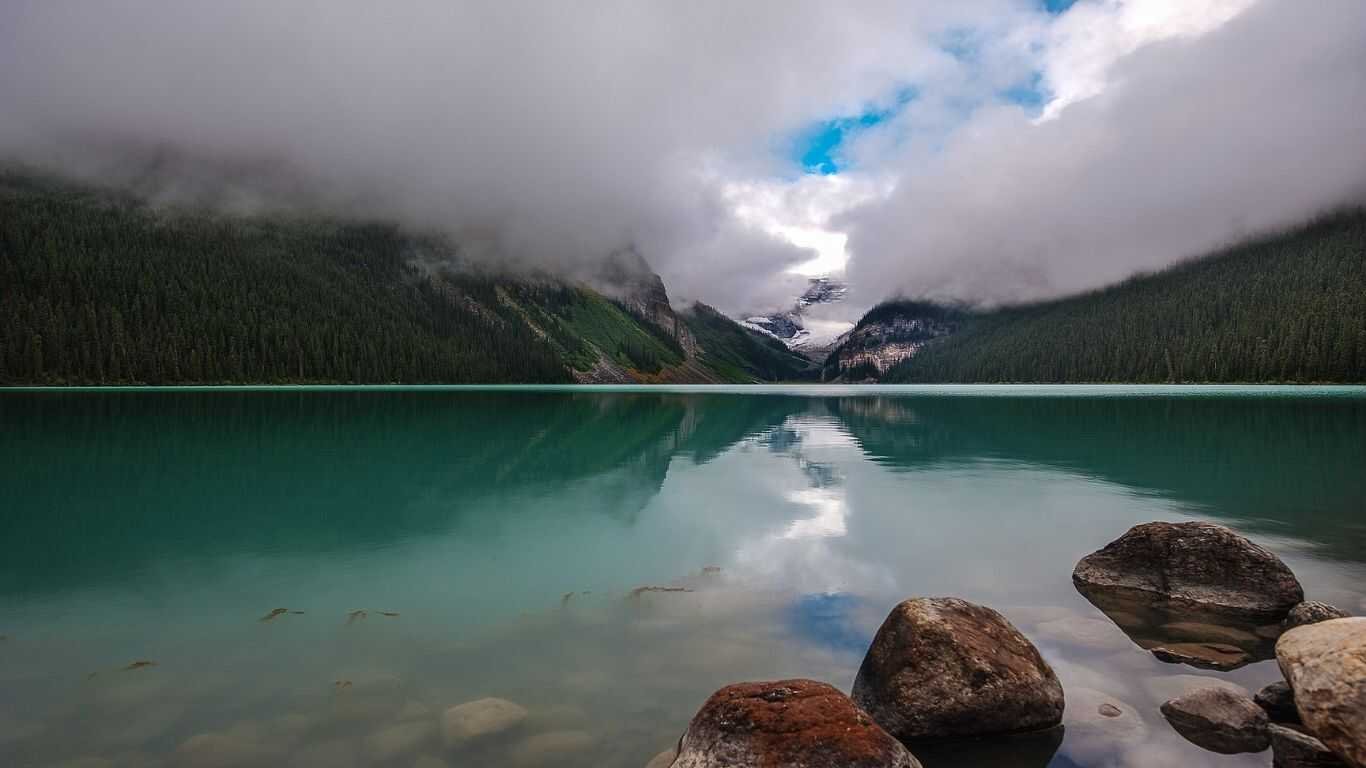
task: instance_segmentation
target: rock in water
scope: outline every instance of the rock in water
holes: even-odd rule
[[[903,742],[993,734],[1053,727],[1061,722],[1064,704],[1063,690],[1055,674],[1034,646],[997,611],[954,598],[915,598],[896,605],[879,629],[859,670],[853,688],[853,699],[880,725]]]
[[[522,722],[529,715],[525,708],[513,702],[497,698],[486,698],[451,707],[446,710],[442,719],[442,729],[443,741],[448,748],[453,748],[475,739],[504,731]]]
[[[1348,613],[1329,604],[1318,601],[1304,601],[1293,607],[1281,624],[1283,632],[1298,627],[1333,619],[1350,617]]]
[[[1254,701],[1266,711],[1271,721],[1275,723],[1300,723],[1300,718],[1295,705],[1293,692],[1288,683],[1281,681],[1277,681],[1262,688],[1254,697]]]
[[[1228,671],[1239,668],[1254,660],[1253,656],[1238,647],[1220,643],[1174,643],[1153,647],[1150,652],[1159,660],[1169,663],[1181,663],[1199,668]]]
[[[1221,687],[1201,688],[1162,704],[1161,712],[1180,735],[1202,748],[1224,754],[1263,751],[1269,746],[1268,719],[1266,714],[1250,697]]]
[[[1273,755],[1273,768],[1345,768],[1345,764],[1317,739],[1297,729],[1273,723],[1268,727]]]
[[[1366,767],[1366,618],[1341,618],[1298,627],[1282,635],[1276,646],[1277,659],[1282,672],[1293,691],[1296,707],[1307,730],[1351,766]]]
[[[1082,559],[1074,569],[1073,580],[1081,592],[1112,590],[1141,592],[1183,606],[1205,609],[1248,620],[1279,620],[1303,599],[1303,589],[1289,568],[1275,555],[1225,527],[1203,522],[1170,523],[1155,522],[1135,526],[1120,538]]]
[[[920,768],[920,764],[909,752],[836,688],[816,681],[796,679],[773,682],[759,682],[732,684],[714,693],[693,718],[680,744],[673,768],[882,768]]]

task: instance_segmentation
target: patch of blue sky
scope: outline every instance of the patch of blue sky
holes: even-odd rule
[[[915,98],[917,92],[912,88],[905,88],[897,93],[890,106],[872,107],[857,115],[841,117],[817,123],[798,134],[793,143],[793,158],[806,173],[826,175],[836,174],[848,167],[848,162],[840,150],[850,138],[884,122],[893,117]]]
[[[1019,106],[1032,115],[1038,115],[1050,98],[1050,94],[1043,81],[1043,76],[1041,72],[1035,71],[1029,80],[1021,82],[1000,92],[998,96],[1005,101]]]
[[[1042,5],[1045,11],[1051,14],[1057,15],[1065,12],[1078,1],[1076,0],[1042,0]]]

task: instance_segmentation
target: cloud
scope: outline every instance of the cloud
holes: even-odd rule
[[[815,254],[834,267],[846,235],[852,301],[867,304],[895,290],[990,299],[1054,294],[1163,264],[1245,231],[1281,224],[1343,199],[1364,178],[1359,139],[1366,8],[1353,0],[1300,4],[1274,0],[1082,0],[1052,15],[1035,0],[918,3],[878,0],[835,4],[816,0],[550,3],[423,0],[388,5],[352,0],[135,0],[7,0],[0,10],[0,155],[131,186],[155,199],[205,202],[240,211],[291,208],[380,217],[446,231],[488,258],[570,269],[632,244],[658,269],[675,295],[703,299],[732,314],[790,302]],[[833,120],[874,113],[887,117],[840,137],[838,175],[812,182],[792,157],[793,138]],[[1042,111],[1017,106],[1033,93],[1054,101]]]
[[[572,264],[633,243],[662,271],[690,275],[728,249],[736,259],[765,259],[773,276],[809,253],[735,220],[723,197],[725,182],[787,172],[776,139],[831,114],[854,112],[940,65],[935,39],[944,29],[987,16],[1022,12],[1016,0],[989,0],[966,10],[875,0],[847,8],[818,1],[641,3],[630,0],[566,3],[423,0],[394,4],[347,0],[131,0],[112,4],[63,0],[9,0],[0,14],[0,154],[142,187],[160,197],[221,203],[245,210],[286,206],[390,217],[488,242],[500,258]],[[697,278],[679,290],[701,289]]]
[[[1087,75],[1072,86],[1074,100],[1039,122],[1018,108],[993,104],[978,109],[937,147],[909,141],[893,162],[899,172],[897,188],[889,197],[843,214],[833,225],[850,232],[851,280],[909,294],[1000,301],[1048,296],[1098,286],[1272,228],[1288,225],[1345,202],[1366,200],[1366,147],[1360,127],[1366,112],[1366,5],[1349,0],[1305,4],[1267,0],[1196,34],[1185,19],[1175,33],[1146,32],[1154,40],[1103,66],[1105,85],[1097,90]],[[1057,22],[1070,30],[1068,16],[1105,10],[1079,2]]]

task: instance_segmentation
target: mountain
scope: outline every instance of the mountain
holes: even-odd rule
[[[771,340],[703,308],[684,318],[673,310],[662,282],[635,252],[612,255],[594,281],[573,281],[549,275],[507,274],[464,262],[457,246],[439,237],[412,233],[388,223],[301,217],[238,217],[201,210],[155,209],[130,196],[17,171],[0,171],[0,384],[374,383],[743,382],[798,375],[803,364],[775,354]]]
[[[1060,299],[975,312],[949,308],[941,333],[917,347],[875,378],[888,382],[1366,382],[1366,208],[1336,213],[1290,230],[1261,237],[1095,291]],[[899,322],[913,323],[935,307],[921,301],[875,307],[860,324],[881,328]],[[872,344],[864,352],[895,351],[891,344]],[[843,360],[857,361],[842,351]]]
[[[841,337],[824,362],[821,376],[823,380],[859,381],[876,380],[897,364],[915,355],[929,344],[955,333],[968,317],[968,313],[960,308],[929,302],[910,300],[893,300],[878,305],[864,315],[850,332]]]
[[[790,348],[816,353],[823,352],[833,343],[837,334],[813,332],[808,326],[804,317],[812,306],[836,303],[843,300],[847,292],[847,285],[841,281],[826,277],[818,277],[809,279],[807,288],[788,309],[767,314],[750,316],[741,323],[751,329],[759,331],[779,340]],[[841,330],[848,327],[846,322]]]

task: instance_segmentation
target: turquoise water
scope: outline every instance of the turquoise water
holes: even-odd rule
[[[893,603],[914,595],[956,595],[999,608],[1039,645],[1068,690],[1068,729],[1056,752],[985,743],[916,750],[929,766],[1262,766],[1268,756],[1214,756],[1186,743],[1165,725],[1155,708],[1191,675],[1223,678],[1254,689],[1278,676],[1271,661],[1222,674],[1161,663],[1118,632],[1066,632],[1077,619],[1106,619],[1071,587],[1074,562],[1139,521],[1202,518],[1233,526],[1284,557],[1312,597],[1366,614],[1366,388],[1239,387],[802,387],[738,388],[270,388],[0,392],[0,541],[0,765],[43,766],[90,758],[86,765],[411,765],[424,756],[459,765],[641,766],[674,742],[707,694],[727,682],[797,676],[824,679],[848,691],[869,637]],[[509,698],[530,711],[526,721],[470,752],[442,748],[436,720],[444,708],[486,696]],[[1126,706],[1120,726],[1086,716],[1101,699]],[[408,722],[407,740],[376,735]],[[276,607],[304,611],[259,621]],[[689,590],[632,592],[646,586]]]

